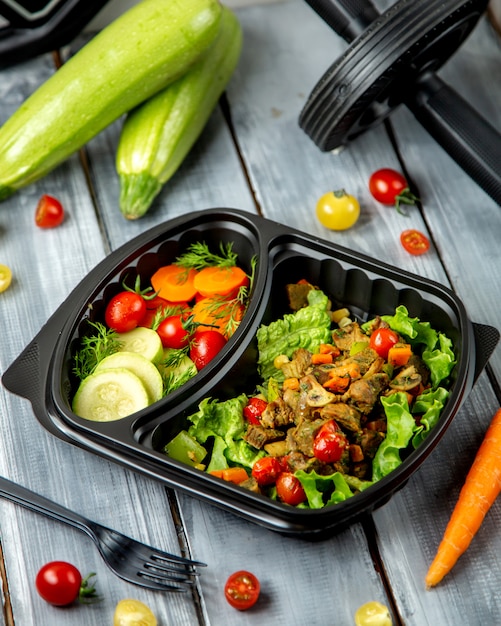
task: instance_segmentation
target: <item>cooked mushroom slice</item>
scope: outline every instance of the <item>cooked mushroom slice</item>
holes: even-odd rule
[[[300,382],[300,386],[306,390],[306,402],[311,407],[322,407],[335,400],[335,395],[327,390],[318,383],[314,376],[308,375],[301,378]]]
[[[398,373],[398,375],[390,382],[389,386],[393,389],[399,391],[408,391],[414,388],[420,384],[423,378],[412,364],[411,366],[407,367]]]

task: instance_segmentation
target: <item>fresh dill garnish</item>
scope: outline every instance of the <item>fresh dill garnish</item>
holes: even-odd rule
[[[73,373],[81,380],[93,373],[99,363],[106,357],[120,350],[121,344],[115,331],[108,329],[103,323],[88,320],[88,324],[95,328],[97,334],[82,337],[81,342],[81,347],[74,356],[74,362]]]
[[[236,265],[238,256],[233,250],[233,245],[231,242],[226,244],[220,241],[219,254],[212,253],[205,242],[195,242],[189,246],[186,252],[180,256],[176,258],[176,264],[188,269],[195,269],[199,270],[204,268],[213,266],[224,267],[231,267]]]

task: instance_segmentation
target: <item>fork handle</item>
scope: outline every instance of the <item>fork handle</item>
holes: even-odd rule
[[[89,520],[75,512],[29,489],[0,476],[0,497],[22,506],[27,509],[76,528],[91,536],[91,528],[92,524]]]

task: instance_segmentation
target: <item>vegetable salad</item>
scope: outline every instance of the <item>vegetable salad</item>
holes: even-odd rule
[[[399,306],[392,315],[382,315],[363,323],[351,320],[347,309],[332,311],[326,293],[304,281],[287,287],[291,312],[268,325],[259,327],[257,334],[258,358],[257,366],[262,382],[255,391],[223,401],[206,397],[189,419],[190,426],[167,443],[164,450],[169,456],[248,489],[293,506],[320,508],[342,501],[365,489],[397,468],[408,453],[422,442],[437,422],[449,394],[449,377],[456,363],[451,340],[428,323],[411,317],[404,306]]]

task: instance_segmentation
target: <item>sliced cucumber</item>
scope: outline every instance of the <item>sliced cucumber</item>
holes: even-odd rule
[[[167,391],[170,392],[181,386],[198,373],[198,371],[194,363],[187,355],[183,355],[172,364],[168,365],[170,354],[177,351],[166,348],[163,352],[163,356],[158,365],[158,367],[163,377]]]
[[[129,370],[124,368],[110,369],[105,368],[90,375],[82,381],[74,397],[72,407],[74,412],[80,417],[94,421],[104,422],[117,420],[125,417],[148,406],[150,402],[148,394],[141,380]]]
[[[124,368],[130,370],[140,379],[148,393],[150,404],[161,399],[163,395],[163,383],[161,375],[156,366],[149,360],[140,353],[121,351],[110,355],[102,360],[98,365],[95,371],[97,372],[103,369],[115,368]]]
[[[121,343],[121,351],[138,353],[142,355],[150,361],[157,362],[163,357],[163,347],[158,333],[152,329],[143,327],[138,327],[128,332],[118,334],[118,339]]]

